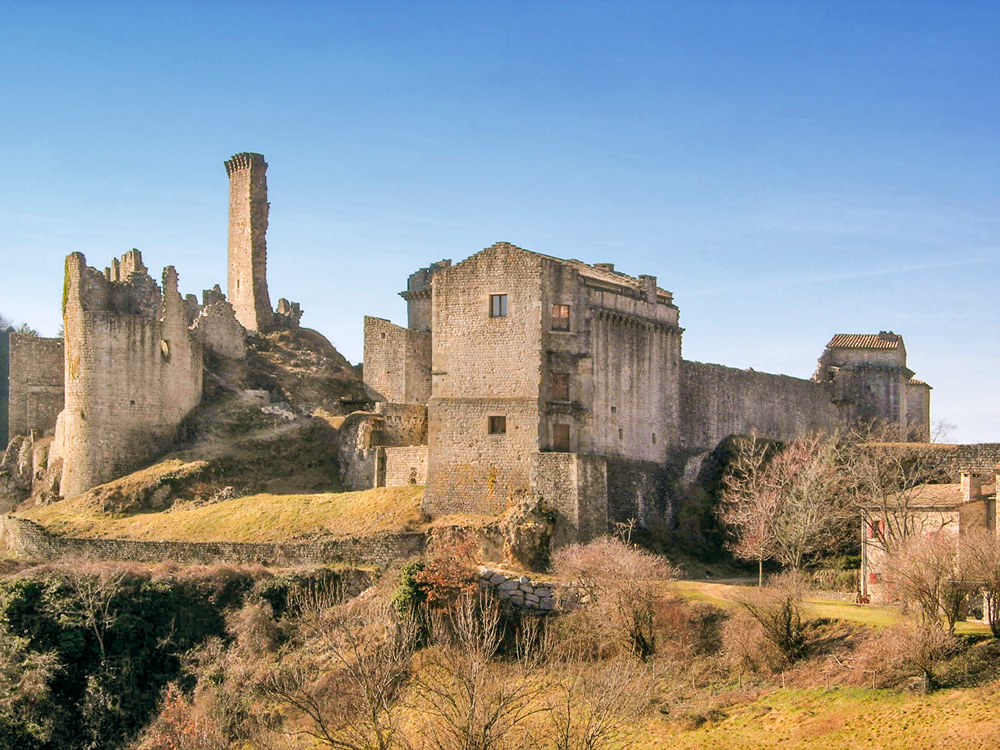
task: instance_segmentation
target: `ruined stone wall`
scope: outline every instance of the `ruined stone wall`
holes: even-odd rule
[[[9,426],[9,336],[12,329],[0,329],[0,443],[8,436]]]
[[[765,437],[782,440],[789,440],[813,430],[835,428],[841,424],[841,414],[831,401],[827,392],[820,384],[795,378],[682,360],[680,368],[680,399],[682,447],[691,450],[711,450],[728,435],[745,435],[755,430]]]
[[[63,340],[13,333],[10,337],[10,371],[9,382],[10,404],[8,441],[19,435],[29,435],[33,431],[41,435],[54,430],[57,418],[64,406],[64,361]]]
[[[539,405],[542,353],[541,257],[501,243],[455,266],[437,271],[433,284],[433,382],[429,413],[428,441],[430,453],[424,508],[430,515],[452,513],[501,513],[512,494],[528,491],[531,455],[539,451],[541,415]],[[490,295],[507,295],[507,316],[490,316]],[[503,434],[489,434],[489,416],[505,417],[506,428]]]
[[[155,308],[150,302],[162,295],[144,270],[131,274],[126,282],[114,282],[87,266],[83,254],[76,253],[67,257],[64,328],[66,333],[65,408],[60,417],[53,453],[64,461],[60,492],[68,498],[135,468],[165,449],[175,438],[179,423],[200,401],[202,390],[202,347],[188,332],[185,304],[177,289],[177,273],[170,267],[164,270],[162,299]]]
[[[436,272],[451,265],[451,260],[446,259],[437,262],[410,275],[407,284],[407,290],[400,295],[408,302],[408,328],[420,331],[431,331],[431,291],[433,276]]]
[[[187,564],[212,564],[221,563],[289,566],[338,563],[383,566],[421,554],[427,541],[421,532],[388,533],[316,542],[294,543],[190,542],[180,542],[68,537],[52,535],[40,526],[25,519],[5,515],[0,517],[0,545],[11,555],[25,560],[90,559],[138,562],[159,562],[170,560]]]
[[[542,498],[547,508],[556,514],[556,528],[552,543],[556,547],[576,542],[587,541],[608,532],[609,489],[606,459],[602,457],[575,453],[554,452],[533,454],[530,471],[532,493]]]
[[[377,445],[389,447],[418,446],[427,444],[427,408],[421,405],[378,402],[375,406],[375,414],[381,418],[376,437]]]
[[[903,368],[891,368],[859,365],[848,370],[842,369],[835,376],[830,397],[845,405],[844,421],[848,423],[868,423],[879,421],[894,425],[898,430],[898,439],[907,438],[908,384],[913,372]]]
[[[267,164],[261,154],[241,153],[234,156],[224,164],[230,181],[228,245],[228,298],[234,309],[237,320],[249,331],[258,331],[270,325],[272,316],[266,277],[266,234],[269,210],[266,177]]]
[[[429,332],[403,328],[383,319],[366,316],[364,322],[364,345],[363,378],[368,397],[375,401],[382,401],[394,403],[426,404],[430,397],[431,387],[431,336]]]
[[[906,394],[906,409],[907,439],[915,441],[924,442],[930,440],[930,386],[920,381],[912,381],[907,385]]]
[[[243,359],[246,355],[246,331],[236,318],[232,305],[227,300],[220,300],[203,306],[193,323],[193,334],[206,350],[231,359]]]
[[[955,446],[953,472],[956,477],[959,472],[964,471],[978,472],[989,476],[1000,463],[1000,443],[982,443],[978,444],[961,444]]]
[[[411,446],[407,447],[390,447],[384,448],[385,463],[384,486],[390,487],[412,485],[425,485],[427,476],[427,463],[428,451],[427,446]]]

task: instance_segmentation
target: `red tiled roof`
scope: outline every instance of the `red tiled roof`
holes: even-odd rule
[[[836,334],[828,344],[828,348],[888,349],[897,349],[902,343],[902,337],[896,334],[883,332],[878,334]]]

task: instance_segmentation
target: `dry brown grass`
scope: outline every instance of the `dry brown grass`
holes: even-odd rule
[[[424,486],[381,488],[357,492],[290,495],[258,494],[200,506],[179,505],[166,512],[140,513],[123,517],[108,517],[83,497],[66,500],[19,514],[42,525],[52,532],[72,536],[183,541],[212,541],[273,542],[359,535],[383,531],[400,531],[419,527],[421,523],[420,503],[423,496]]]

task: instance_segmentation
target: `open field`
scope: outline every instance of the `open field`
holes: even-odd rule
[[[816,619],[823,618],[838,619],[874,627],[888,627],[901,621],[902,615],[897,606],[860,605],[841,601],[834,601],[815,598],[806,600],[804,610],[807,617]],[[744,587],[739,585],[699,581],[681,580],[672,584],[672,588],[685,599],[705,602],[724,608],[734,607],[739,591]],[[971,622],[959,622],[956,628],[956,633],[974,635],[990,635],[989,627],[985,623]]]
[[[179,504],[166,511],[137,513],[121,516],[111,516],[76,498],[23,512],[18,514],[40,524],[55,533],[71,536],[180,541],[200,541],[273,542],[359,535],[383,531],[400,531],[421,525],[420,503],[423,495],[424,486],[414,486],[382,488],[356,492],[282,495],[274,494],[257,494],[203,505]]]
[[[694,730],[680,731],[670,726],[669,717],[635,728],[627,746],[638,750],[668,748],[680,750],[755,750],[759,748],[780,748],[786,750],[921,750],[947,747],[951,750],[992,750],[1000,740],[1000,683],[994,682],[980,688],[943,690],[929,695],[916,695],[887,690],[840,687],[829,689],[780,689],[753,702],[724,710],[725,717]]]

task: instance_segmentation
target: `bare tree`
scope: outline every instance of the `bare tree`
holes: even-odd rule
[[[117,598],[121,593],[128,572],[120,567],[105,563],[85,563],[75,568],[66,567],[66,573],[72,594],[69,607],[62,606],[55,614],[61,619],[84,627],[93,633],[100,649],[102,661],[106,661],[106,638],[108,632],[117,620],[118,614],[115,604]]]
[[[970,582],[970,586],[981,593],[986,617],[995,638],[1000,638],[1000,538],[992,531],[984,529],[969,531],[961,541],[960,559],[962,576]]]
[[[412,621],[398,617],[390,604],[381,601],[340,605],[328,609],[307,626],[312,632],[300,653],[291,655],[256,685],[260,693],[297,710],[309,718],[310,726],[304,732],[327,746],[341,750],[390,750],[408,745],[398,726],[393,709],[403,680],[407,673],[416,637]]]
[[[946,446],[923,443],[898,443],[891,427],[881,424],[873,424],[851,430],[839,444],[837,462],[839,472],[843,480],[842,489],[859,519],[875,533],[869,542],[890,554],[908,539],[927,531],[928,516],[919,506],[921,487],[926,484],[947,481],[950,453]]]
[[[651,693],[651,681],[647,667],[623,653],[609,661],[596,663],[588,661],[584,653],[565,662],[558,675],[547,705],[548,731],[545,736],[557,750],[599,750],[610,746],[618,732],[643,711],[648,704]]]
[[[720,520],[733,536],[730,548],[738,558],[758,562],[758,586],[763,584],[763,561],[773,559],[794,570],[800,569],[808,557],[837,547],[845,539],[850,517],[841,489],[841,480],[836,467],[837,437],[814,433],[781,448],[754,435],[742,440],[726,477],[720,504],[717,511]]]
[[[914,536],[901,543],[887,559],[887,567],[901,599],[918,605],[923,623],[928,626],[940,626],[943,614],[949,632],[954,632],[955,624],[962,612],[969,593],[967,584],[960,578],[958,568],[958,538],[956,534],[940,533],[926,537]]]
[[[413,707],[429,718],[424,732],[427,745],[438,750],[490,750],[507,746],[510,737],[533,715],[546,710],[538,700],[545,687],[537,672],[538,662],[530,649],[518,649],[518,656],[509,662],[499,658],[501,639],[501,617],[498,603],[491,596],[463,595],[452,609],[437,615],[431,630],[436,644],[429,649],[421,669],[414,675],[415,691]]]

